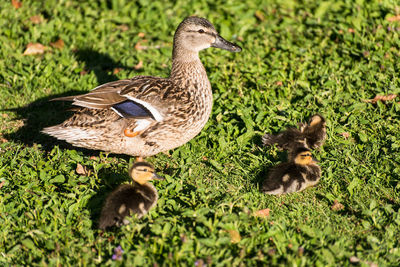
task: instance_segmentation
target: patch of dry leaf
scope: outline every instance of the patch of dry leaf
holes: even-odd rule
[[[390,22],[400,21],[400,14],[398,14],[398,15],[390,17],[389,17],[386,19]]]
[[[115,68],[114,67],[113,72],[114,75],[119,73],[122,69],[123,68]]]
[[[344,209],[344,205],[339,202],[338,200],[334,200],[334,202],[332,206],[331,205],[331,209],[335,211],[339,211]]]
[[[137,65],[134,66],[134,69],[137,70],[141,69],[143,66],[143,62],[144,61],[140,60]]]
[[[128,25],[124,24],[120,24],[122,25],[118,25],[117,28],[123,32],[128,31],[126,30],[130,30],[129,29]]]
[[[24,55],[35,55],[42,54],[49,48],[39,43],[29,43],[26,48],[23,54]]]
[[[43,22],[44,20],[42,16],[38,15],[35,15],[30,17],[30,21],[34,24],[39,24]]]
[[[17,0],[12,0],[11,2],[14,8],[17,9],[21,8],[22,6],[22,2],[21,2]]]
[[[241,237],[239,232],[236,230],[227,230],[228,234],[229,232],[230,238],[232,243],[237,243],[241,241]]]
[[[260,210],[254,212],[253,215],[253,216],[265,218],[269,216],[270,215],[270,211],[272,211],[268,208]]]
[[[86,167],[78,163],[76,169],[76,173],[83,176],[89,176],[90,172],[91,171],[88,171]]]
[[[378,264],[374,263],[375,262],[366,261],[362,260],[355,256],[351,256],[349,259],[350,263],[354,264],[358,264],[363,263],[368,266],[373,267],[378,267]]]
[[[39,55],[44,53],[49,50],[51,50],[50,47],[44,45],[40,43],[29,43],[26,47],[25,52],[24,50],[23,55]],[[50,46],[56,49],[63,49],[64,45],[65,45],[63,40],[61,39],[56,40],[58,41],[52,42],[51,41]]]
[[[51,42],[50,45],[54,48],[60,49],[61,50],[64,46],[64,41],[61,39],[59,39],[55,42]]]
[[[397,94],[390,94],[386,95],[377,95],[372,99],[361,100],[363,101],[363,102],[376,104],[379,100],[380,101],[384,102],[392,100],[396,98],[397,98]]]

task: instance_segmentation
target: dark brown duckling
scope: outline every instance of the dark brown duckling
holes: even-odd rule
[[[131,215],[132,213],[137,214],[139,218],[145,215],[151,208],[155,206],[158,199],[158,194],[156,188],[150,183],[148,181],[156,179],[163,179],[155,173],[154,167],[150,164],[146,162],[136,162],[130,169],[129,173],[133,181],[133,185],[129,184],[121,185],[112,192],[107,198],[101,212],[99,227],[101,229],[105,229],[112,226],[119,226],[130,223],[125,217]]]
[[[321,170],[320,168],[313,159],[310,150],[307,148],[298,148],[295,153],[296,156],[288,162],[279,164],[269,171],[268,177],[264,180],[261,191],[267,194],[277,195],[302,191],[308,187],[316,185],[319,181],[321,174]]]
[[[283,131],[275,135],[271,134],[265,134],[262,138],[263,144],[266,146],[274,144],[278,144],[277,145],[279,149],[288,150],[298,147],[305,147],[310,149],[314,149],[321,146],[324,142],[326,138],[326,121],[323,116],[316,114],[309,119],[308,124],[300,123],[300,129],[294,127],[290,127]]]

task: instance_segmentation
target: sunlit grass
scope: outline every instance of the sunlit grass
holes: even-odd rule
[[[393,1],[250,1],[175,1],[63,1],[22,1],[22,7],[16,10],[8,0],[0,4],[0,263],[22,265],[68,265],[119,264],[111,259],[118,245],[124,250],[120,261],[128,266],[137,265],[209,265],[348,265],[358,260],[361,264],[398,265],[400,255],[399,175],[400,169],[399,98],[385,103],[372,104],[361,101],[379,94],[400,94],[400,22],[387,20],[400,12]],[[183,18],[193,13],[208,18],[225,38],[241,45],[244,51],[237,54],[211,48],[200,55],[209,75],[214,94],[214,104],[212,116],[201,134],[187,144],[170,152],[170,156],[160,154],[149,159],[167,179],[156,183],[160,196],[157,206],[143,219],[132,218],[132,224],[103,234],[96,228],[101,207],[106,195],[119,184],[128,181],[127,169],[132,159],[126,156],[79,150],[38,133],[42,128],[61,121],[71,113],[61,114],[69,105],[47,101],[56,96],[83,93],[105,82],[140,75],[168,76],[171,60],[172,37],[176,27]],[[278,197],[260,194],[257,188],[270,167],[284,160],[286,155],[275,148],[261,147],[261,135],[265,132],[277,132],[306,119],[315,112],[324,115],[328,122],[328,138],[325,145],[313,154],[321,163],[322,177],[319,186],[299,193]],[[29,43],[40,43],[48,47],[44,54],[33,56],[22,55]],[[270,208],[270,215],[265,218],[253,217],[254,211]],[[75,169],[79,163],[87,168],[88,176],[78,175]],[[344,206],[339,212],[331,208],[336,200]],[[50,45],[60,39],[65,43],[61,49]],[[134,48],[139,41],[149,48],[140,50]],[[30,17],[41,16],[41,21],[35,24]],[[144,66],[135,69],[141,60]]]

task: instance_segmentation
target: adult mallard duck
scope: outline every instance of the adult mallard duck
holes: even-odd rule
[[[321,170],[320,168],[312,157],[309,148],[298,148],[293,153],[294,157],[287,162],[279,164],[272,169],[263,183],[261,191],[267,194],[277,195],[302,191],[308,187],[316,185],[319,181],[321,174]]]
[[[158,194],[156,188],[148,181],[156,179],[163,179],[155,173],[154,167],[150,164],[142,161],[143,162],[136,162],[130,169],[129,174],[133,181],[133,185],[127,184],[121,185],[114,190],[107,198],[101,212],[99,224],[99,229],[105,229],[112,226],[120,226],[129,222],[125,217],[131,215],[132,213],[136,214],[139,218],[145,215],[150,209],[156,205],[158,198]]]
[[[145,157],[175,148],[186,143],[198,134],[204,126],[210,115],[212,107],[212,95],[211,86],[204,68],[198,56],[199,51],[211,47],[221,48],[233,52],[241,52],[240,47],[223,39],[217,32],[212,24],[206,19],[192,16],[183,20],[178,27],[174,36],[171,73],[169,78],[164,78],[148,76],[139,76],[129,79],[111,82],[97,87],[87,94],[76,96],[62,97],[55,100],[69,100],[79,107],[72,117],[58,125],[43,129],[44,133],[68,142],[75,146],[121,154]]]

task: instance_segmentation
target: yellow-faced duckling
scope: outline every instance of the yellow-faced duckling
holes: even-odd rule
[[[158,199],[158,194],[156,188],[148,181],[156,179],[163,179],[155,173],[154,167],[150,164],[146,162],[136,162],[130,169],[129,173],[133,181],[133,185],[127,184],[121,185],[112,192],[107,198],[101,212],[99,227],[101,229],[105,229],[112,226],[120,226],[130,222],[124,217],[131,215],[132,213],[137,214],[139,218],[146,214],[156,203]]]
[[[273,144],[277,144],[279,149],[288,150],[298,147],[305,147],[310,149],[314,149],[321,146],[324,142],[326,138],[326,120],[320,114],[315,114],[309,120],[308,124],[300,123],[300,129],[294,127],[290,127],[286,130],[275,135],[271,134],[265,134],[262,138],[263,144],[267,146]]]
[[[213,101],[211,86],[205,69],[199,58],[199,51],[212,47],[219,48],[233,52],[240,52],[241,48],[221,37],[211,23],[204,18],[191,16],[183,20],[178,27],[174,35],[172,57],[172,69],[169,77],[165,78],[150,76],[137,76],[130,79],[118,80],[101,85],[84,95],[61,97],[53,100],[73,101],[73,105],[77,106],[75,114],[59,125],[45,128],[42,132],[78,147],[106,151],[118,154],[146,157],[181,146],[196,136],[202,129],[210,117]]]
[[[319,181],[321,174],[321,170],[313,158],[309,149],[304,147],[302,148],[298,148],[295,153],[296,156],[288,162],[282,163],[272,168],[267,177],[263,183],[261,191],[267,194],[278,195],[282,194],[302,191],[308,187],[316,185]]]

